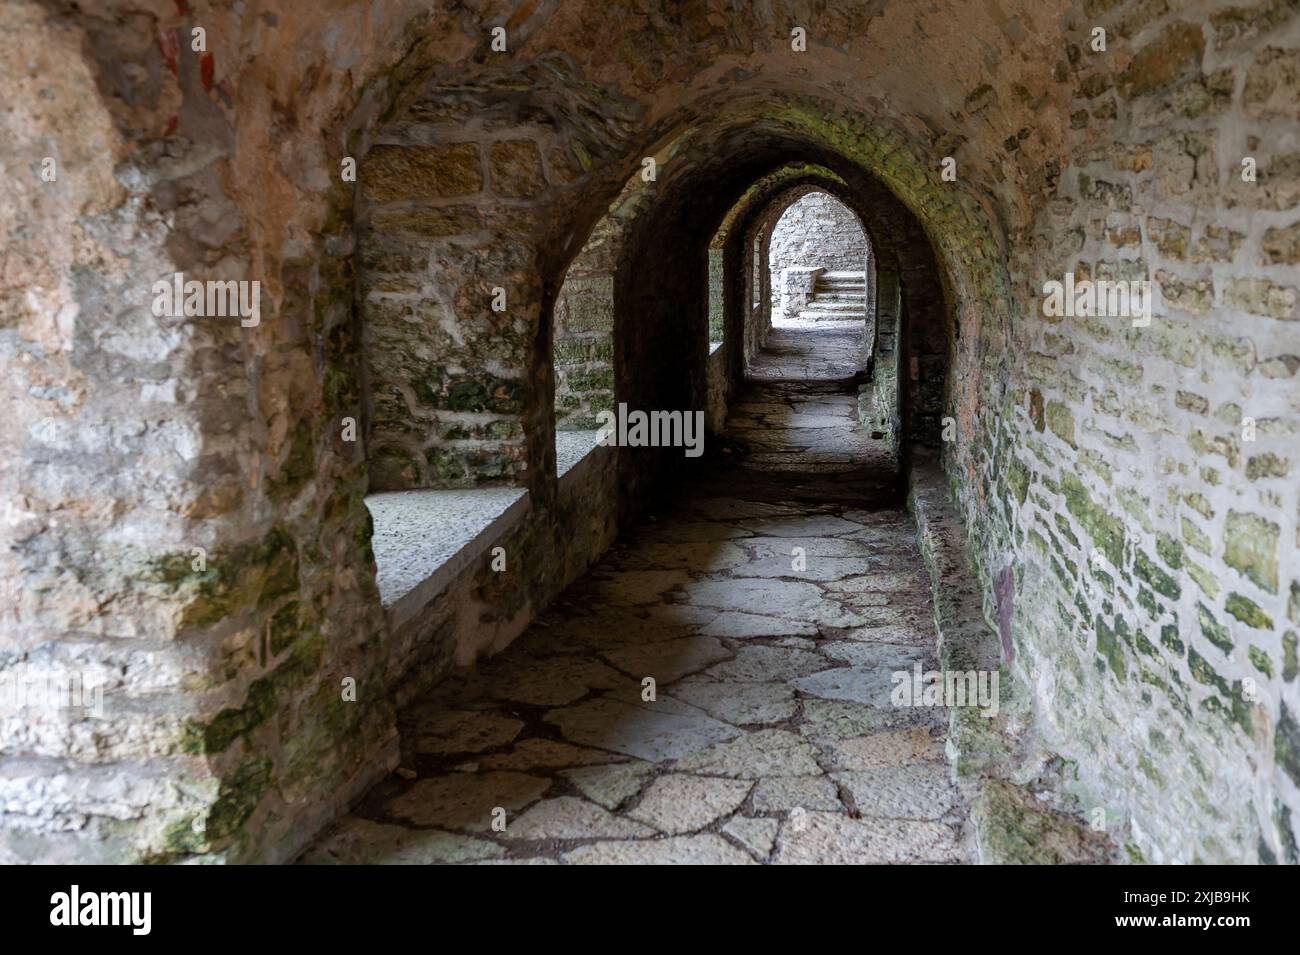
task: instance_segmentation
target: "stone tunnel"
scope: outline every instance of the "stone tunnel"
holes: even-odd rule
[[[1300,304],[1300,6],[1293,0],[826,0],[541,0],[230,2],[223,0],[9,0],[0,41],[1,206],[0,415],[0,860],[9,863],[884,863],[1296,863],[1300,806]]]

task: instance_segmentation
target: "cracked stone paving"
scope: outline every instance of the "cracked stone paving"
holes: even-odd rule
[[[675,508],[643,523],[512,646],[414,706],[401,721],[403,766],[303,856],[310,863],[878,863],[970,861],[959,832],[967,814],[944,754],[947,711],[941,707],[895,707],[890,703],[891,673],[936,665],[928,581],[909,514],[886,502],[889,461],[857,423],[860,329],[789,322],[772,333],[727,421],[725,460],[683,489]],[[644,700],[642,680],[655,680],[655,700]],[[503,810],[506,827],[494,832],[494,813]]]

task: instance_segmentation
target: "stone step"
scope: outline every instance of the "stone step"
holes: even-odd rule
[[[797,315],[800,320],[812,322],[825,322],[848,323],[865,322],[867,307],[865,271],[833,270],[820,273],[814,281],[812,292]]]
[[[823,273],[814,280],[814,289],[860,289],[865,288],[865,275],[861,273]]]
[[[866,316],[864,311],[832,311],[806,308],[798,313],[798,317],[803,320],[814,321],[823,320],[846,321],[865,321]]]
[[[827,310],[865,311],[865,300],[849,301],[826,299],[821,296],[816,296],[809,299],[804,306]]]

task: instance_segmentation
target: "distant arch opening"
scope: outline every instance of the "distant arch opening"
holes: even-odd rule
[[[773,301],[772,322],[778,325],[793,322],[856,322],[865,325],[867,318],[867,284],[870,243],[861,223],[851,209],[826,191],[812,190],[791,202],[780,215],[772,229],[767,249],[770,286],[779,293],[779,299]]]

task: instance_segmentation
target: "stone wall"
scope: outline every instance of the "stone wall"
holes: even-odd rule
[[[367,358],[368,436],[372,490],[527,482],[530,452],[525,416],[553,400],[551,376],[536,381],[531,368],[553,335],[562,375],[561,408],[571,427],[591,427],[595,412],[610,405],[613,385],[608,338],[612,328],[610,272],[582,261],[551,304],[539,279],[544,210],[578,174],[571,131],[563,124],[522,112],[516,102],[456,81],[425,87],[404,112],[380,131],[360,171],[363,347]],[[542,87],[556,81],[554,71],[536,67],[522,71],[516,79]],[[531,450],[534,469],[549,457],[539,430]],[[539,320],[547,303],[556,321],[554,330]]]
[[[569,267],[557,298],[554,313],[555,412],[558,428],[570,430],[598,427],[597,414],[615,407],[615,391],[613,346],[614,318],[614,275],[622,248],[626,219],[637,209],[638,181],[635,177],[593,229],[581,251]]]
[[[873,287],[874,298],[874,349],[871,355],[870,378],[859,397],[860,421],[870,434],[887,442],[894,456],[898,456],[903,441],[899,389],[900,359],[898,331],[901,320],[901,289],[896,275],[886,273],[878,277]]]
[[[1295,831],[1300,792],[1296,626],[1300,619],[1296,461],[1300,333],[1296,262],[1300,28],[1294,4],[1092,4],[1074,22],[1065,79],[1072,91],[1067,156],[1050,200],[1015,241],[1013,281],[1018,292],[1003,381],[992,383],[983,412],[959,401],[958,421],[972,443],[986,446],[995,493],[980,493],[968,465],[952,471],[989,588],[1003,567],[1015,571],[1014,664],[1033,690],[1043,741],[1067,758],[1085,805],[1102,806],[1124,834],[1132,858],[1160,862],[1298,861]],[[1150,280],[1156,292],[1154,316],[1146,328],[1123,318],[1045,317],[1040,289],[1068,270],[1078,277]],[[1095,53],[1086,41],[1095,26],[1107,29],[1108,50]],[[1256,181],[1242,181],[1247,156],[1258,168]]]
[[[724,329],[724,316],[725,312],[724,291],[725,282],[723,266],[724,258],[723,248],[719,247],[710,247],[708,254],[707,265],[708,302],[709,319],[708,324],[708,339],[711,344],[718,344],[723,342],[725,336]]]
[[[614,409],[615,385],[613,367],[613,276],[608,273],[575,274],[572,268],[558,297],[555,312],[555,341],[554,345],[556,426],[560,429],[579,430],[599,427],[598,413]]]

